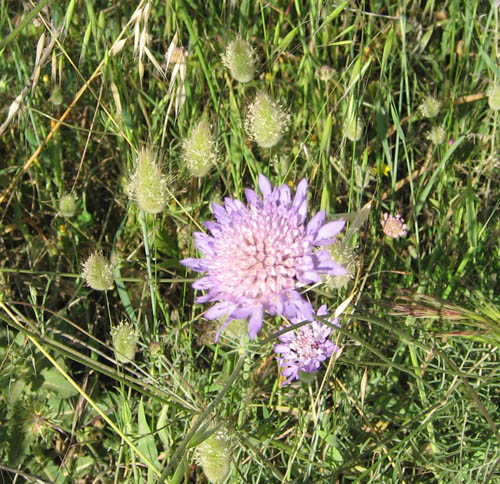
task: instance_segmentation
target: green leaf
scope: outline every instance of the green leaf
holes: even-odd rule
[[[41,375],[45,379],[41,387],[55,392],[59,397],[63,399],[68,398],[77,394],[77,391],[55,367],[43,369]]]
[[[147,421],[144,409],[144,405],[142,399],[138,409],[138,430],[139,438],[137,442],[137,448],[152,462],[159,468],[158,459],[158,452],[156,447],[155,440]]]

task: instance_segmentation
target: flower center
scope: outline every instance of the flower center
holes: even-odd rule
[[[216,240],[215,248],[217,256],[214,262],[212,274],[217,280],[218,285],[228,298],[235,300],[245,299],[250,300],[257,300],[261,303],[270,302],[276,299],[282,291],[295,288],[297,271],[305,256],[312,252],[312,237],[304,235],[304,229],[297,219],[297,215],[272,207],[256,212],[251,210],[234,216],[232,225],[225,225],[222,233]]]

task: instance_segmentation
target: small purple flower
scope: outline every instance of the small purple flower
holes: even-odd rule
[[[338,351],[339,349],[329,338],[332,328],[318,321],[314,320],[294,330],[291,330],[278,336],[280,343],[274,345],[274,352],[280,354],[279,361],[280,366],[283,368],[282,375],[287,378],[281,385],[285,385],[298,378],[300,372],[315,373],[319,368],[321,363],[329,358],[333,353]],[[296,324],[308,319],[303,314],[290,319],[290,323]],[[322,305],[317,312],[317,316],[327,316],[326,305]],[[334,318],[331,323],[338,326],[338,320]]]
[[[346,275],[346,269],[332,260],[329,251],[315,247],[331,245],[335,240],[334,236],[344,228],[345,221],[332,221],[325,224],[325,210],[320,210],[306,225],[308,187],[305,179],[299,182],[293,201],[289,186],[273,187],[265,175],[259,175],[258,184],[262,195],[262,199],[251,189],[245,189],[248,206],[238,200],[226,198],[223,207],[212,202],[211,207],[217,222],[204,222],[211,235],[200,232],[194,232],[196,246],[204,257],[183,259],[181,263],[195,271],[207,273],[193,284],[194,289],[207,291],[206,295],[196,298],[199,303],[216,302],[205,314],[206,319],[217,319],[227,315],[225,323],[218,331],[216,341],[220,332],[231,320],[249,318],[249,336],[253,340],[262,326],[264,313],[292,318],[300,314],[313,321],[312,307],[297,291],[299,285],[321,282],[321,274]]]

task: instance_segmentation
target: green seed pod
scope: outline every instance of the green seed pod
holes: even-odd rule
[[[227,436],[227,431],[220,429],[215,432],[200,444],[196,448],[195,455],[197,463],[201,466],[208,481],[212,484],[217,484],[223,482],[226,478],[230,471],[231,453],[230,441]]]
[[[418,109],[419,109],[421,115],[425,118],[432,118],[436,117],[439,113],[441,106],[440,100],[434,97],[429,95],[430,96],[425,97],[423,101],[420,105]]]
[[[487,92],[488,98],[488,102],[490,109],[495,110],[500,110],[500,84],[492,83],[489,88]]]
[[[157,154],[149,148],[142,148],[137,155],[137,165],[136,170],[132,176],[128,188],[130,198],[136,202],[139,207],[147,213],[156,214],[163,210],[169,199],[167,188],[169,181],[162,171],[157,159]]]
[[[77,200],[75,194],[67,194],[62,196],[59,200],[59,211],[62,216],[68,218],[72,217],[75,213],[77,208]]]
[[[240,38],[237,38],[228,45],[225,52],[222,56],[222,60],[225,67],[229,69],[231,74],[234,79],[242,83],[248,82],[254,79],[256,67],[256,56],[254,51],[248,42]]]
[[[209,124],[206,120],[202,119],[193,128],[190,136],[184,140],[182,148],[182,158],[187,168],[193,177],[204,177],[216,163],[218,155],[216,143],[213,138]]]
[[[290,115],[285,112],[278,103],[273,101],[269,95],[264,91],[259,91],[256,96],[254,101],[249,107],[245,127],[248,134],[261,148],[269,148],[274,146],[280,141],[290,122]]]
[[[111,289],[114,283],[113,268],[111,263],[103,256],[101,252],[95,252],[87,259],[83,265],[83,270],[82,275],[89,286],[93,289],[101,291]]]
[[[121,322],[117,327],[113,328],[111,332],[114,351],[116,360],[121,363],[126,363],[130,361],[133,361],[135,356],[138,337],[132,324],[125,322]]]

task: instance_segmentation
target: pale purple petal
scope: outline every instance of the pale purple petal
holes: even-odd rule
[[[326,215],[326,214],[325,210],[321,210],[309,221],[307,225],[306,232],[308,235],[313,234],[311,235],[316,235],[320,229],[325,219]]]
[[[266,177],[262,174],[260,174],[258,178],[258,185],[261,192],[264,198],[266,198],[270,196],[272,192],[272,187],[270,182],[267,177]]]
[[[249,336],[250,340],[254,340],[257,334],[261,328],[263,323],[263,309],[259,307],[255,309],[249,319]]]
[[[204,315],[205,318],[210,320],[217,319],[229,314],[233,311],[235,306],[232,303],[225,301],[216,304],[206,311]]]
[[[337,221],[332,221],[327,223],[320,228],[314,241],[315,245],[322,245],[322,243],[320,242],[330,239],[342,231],[345,225],[345,220],[339,220]]]
[[[187,258],[179,261],[180,263],[181,264],[197,272],[204,272],[208,270],[208,266],[207,261],[203,259]]]

